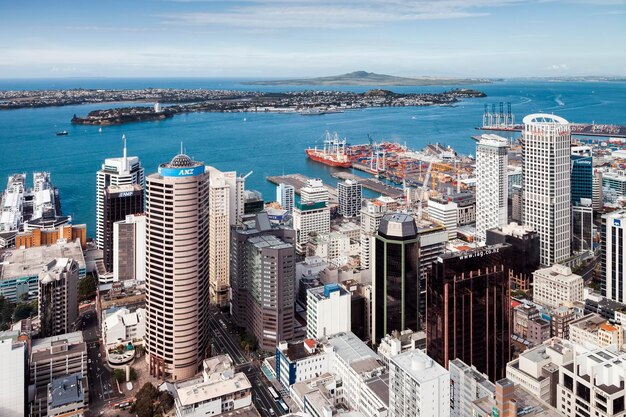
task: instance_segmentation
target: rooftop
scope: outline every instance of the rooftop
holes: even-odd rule
[[[79,374],[73,374],[52,379],[52,380],[48,387],[48,408],[58,407],[69,404],[79,402],[84,402],[84,395],[82,385],[82,376]]]
[[[415,380],[421,383],[422,382],[430,381],[450,374],[448,371],[420,350],[411,350],[392,357],[390,360]]]
[[[378,355],[372,350],[362,341],[355,335],[351,332],[346,333],[340,333],[328,339],[328,343],[333,347],[336,354],[339,357],[347,364],[351,364],[356,361],[364,359],[368,357],[378,359]]]
[[[6,280],[25,277],[38,276],[43,267],[51,261],[58,258],[70,258],[77,261],[80,269],[84,269],[86,266],[80,241],[76,241],[66,242],[45,246],[32,247],[27,249],[18,248],[5,251],[0,257],[0,280]]]
[[[182,406],[186,406],[191,405],[221,397],[228,394],[237,392],[242,390],[251,389],[250,382],[244,373],[239,373],[233,374],[232,371],[227,371],[222,374],[222,378],[216,379],[212,379],[206,382],[201,382],[187,386],[182,386],[182,384],[175,384],[176,390],[176,394]]]
[[[570,322],[570,328],[575,327],[591,333],[596,333],[607,323],[606,319],[594,313],[592,313]],[[612,325],[607,327],[615,329]]]

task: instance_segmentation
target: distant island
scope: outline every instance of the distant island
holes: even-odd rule
[[[492,80],[480,78],[423,77],[400,77],[363,71],[355,71],[349,73],[333,76],[297,79],[275,80],[268,80],[245,82],[241,84],[250,85],[282,85],[305,86],[420,86],[453,85],[476,84],[490,83]]]

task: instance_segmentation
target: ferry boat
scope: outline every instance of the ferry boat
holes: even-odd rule
[[[68,131],[64,131],[66,130],[62,131],[56,132],[56,136],[66,136],[68,135]]]
[[[352,164],[348,156],[345,151],[346,139],[340,140],[336,131],[332,136],[327,130],[323,150],[318,150],[317,147],[306,149],[306,153],[309,158],[317,162],[323,163],[323,164],[335,167],[350,168]]]

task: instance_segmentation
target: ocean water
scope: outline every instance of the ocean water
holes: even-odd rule
[[[249,113],[198,113],[179,115],[169,120],[104,127],[100,134],[97,126],[73,126],[70,122],[73,114],[84,115],[91,110],[112,107],[111,103],[103,104],[0,111],[0,179],[3,190],[7,176],[16,172],[26,172],[31,177],[33,171],[51,171],[53,184],[59,188],[64,213],[73,216],[75,223],[87,223],[89,235],[93,236],[95,228],[95,174],[105,158],[121,156],[123,133],[128,138],[128,154],[139,156],[147,173],[155,172],[159,164],[168,160],[179,151],[181,141],[189,155],[221,170],[254,173],[247,179],[247,188],[259,190],[268,201],[275,199],[275,187],[265,180],[267,176],[299,172],[335,185],[332,168],[307,160],[304,151],[308,146],[321,145],[326,130],[336,131],[351,144],[366,143],[368,133],[376,140],[398,141],[416,150],[435,142],[449,145],[462,154],[473,154],[476,146],[470,137],[478,133],[474,128],[481,124],[484,104],[511,102],[513,112],[519,122],[527,114],[537,112],[555,113],[573,122],[588,122],[626,124],[626,82],[558,82],[511,80],[486,85],[466,86],[484,91],[489,97],[465,100],[454,107],[418,107],[365,109],[320,116],[301,116],[297,114]],[[271,91],[301,90],[313,87],[286,87],[244,86],[239,80],[177,79],[66,79],[62,80],[0,80],[0,90],[57,88],[137,88],[150,87],[239,89]],[[443,91],[451,87],[383,87],[399,92]],[[371,87],[323,87],[329,89],[363,91]],[[68,129],[69,136],[57,137],[55,132]]]

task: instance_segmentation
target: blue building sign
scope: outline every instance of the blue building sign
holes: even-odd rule
[[[204,173],[205,169],[204,165],[200,165],[193,167],[175,168],[159,167],[158,170],[159,175],[166,177],[190,177],[199,175]]]

